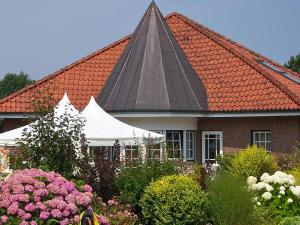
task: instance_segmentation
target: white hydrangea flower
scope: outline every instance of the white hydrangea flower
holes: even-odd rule
[[[290,198],[286,201],[288,201],[288,203],[293,203],[293,199]]]
[[[263,182],[259,182],[259,183],[252,185],[252,190],[259,190],[257,191],[264,189],[266,185],[267,184]]]
[[[298,197],[300,197],[300,186],[295,186],[297,187],[293,186],[290,186],[290,189],[293,194]]]
[[[272,181],[272,177],[267,173],[263,173],[261,177],[260,178],[261,181],[267,183],[271,183]]]
[[[270,200],[272,198],[272,194],[269,192],[265,192],[262,194],[262,198],[264,198],[266,200]]]
[[[280,191],[279,194],[281,195],[285,195],[285,191]]]
[[[253,200],[255,202],[257,202],[258,198],[259,197],[254,197]]]
[[[272,186],[266,183],[265,186],[266,190],[269,192],[273,191],[274,189]]]
[[[257,204],[256,202],[257,206],[261,206],[261,202],[257,202]]]
[[[288,184],[290,185],[294,185],[295,183],[295,179],[293,175],[289,174],[288,177],[288,181],[289,179]]]
[[[281,195],[278,195],[278,198],[281,198]]]
[[[275,175],[272,175],[273,179],[273,182],[276,184],[281,184],[281,185],[285,184],[289,184],[291,180],[292,179],[288,176],[289,175],[281,171],[277,171],[273,174]]]
[[[257,178],[253,176],[249,176],[247,179],[247,184],[250,186],[254,184],[256,184],[257,180]]]
[[[285,191],[285,187],[284,186],[280,186],[279,190],[281,191]]]

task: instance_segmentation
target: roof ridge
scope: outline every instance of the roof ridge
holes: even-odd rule
[[[275,86],[281,90],[292,100],[300,106],[300,98],[278,80],[271,75],[268,71],[258,66],[254,60],[247,57],[243,54],[234,49],[229,46],[227,46],[227,43],[215,37],[214,35],[216,35],[226,40],[230,40],[230,42],[234,44],[236,43],[235,42],[224,36],[219,34],[191,19],[179,13],[175,12],[174,12],[170,14],[169,13],[168,17],[175,16],[179,17],[181,19],[185,22],[189,24],[201,33],[208,37],[221,46],[233,54],[238,57],[244,62],[260,73],[266,78],[272,82]],[[236,44],[239,47],[241,47],[247,51],[247,47],[243,47],[239,44],[238,45]],[[266,59],[271,62],[272,61],[266,58],[267,57],[261,56],[265,59]],[[260,54],[254,52],[255,56]]]
[[[25,87],[1,99],[0,100],[0,104],[1,104],[25,91],[30,90],[30,89],[35,87],[40,84],[44,83],[44,82],[49,80],[70,69],[84,62],[89,59],[94,57],[101,53],[108,50],[113,47],[125,41],[130,38],[131,34],[129,34],[118,40],[109,44],[102,48],[95,51],[64,67],[38,80],[32,84]]]

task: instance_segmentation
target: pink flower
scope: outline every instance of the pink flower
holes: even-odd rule
[[[110,206],[111,206],[115,204],[115,200],[112,199],[107,202]]]
[[[31,203],[30,203],[25,206],[25,210],[29,212],[32,212],[36,210],[36,206]]]
[[[22,217],[22,219],[26,220],[30,219],[32,215],[29,213],[25,213]]]
[[[49,218],[50,214],[50,213],[46,211],[42,211],[40,214],[39,218],[43,220],[45,220]]]
[[[53,209],[51,212],[51,215],[55,218],[61,218],[62,216],[62,215],[61,211],[57,209]]]
[[[17,213],[19,209],[17,205],[15,204],[13,204],[7,208],[7,215],[13,215],[17,214]]]
[[[8,221],[8,217],[5,215],[4,215],[0,217],[1,221],[4,223],[6,223]]]
[[[25,190],[29,192],[33,192],[34,191],[34,187],[31,185],[25,185]]]
[[[66,217],[64,220],[60,221],[60,225],[68,225],[69,223],[69,221]]]
[[[80,216],[79,215],[75,215],[74,218],[74,222],[79,223],[80,221]]]
[[[83,187],[83,191],[86,192],[92,192],[92,187],[88,185],[84,185]]]
[[[33,221],[32,222],[31,220],[30,225],[38,225],[37,222]]]
[[[28,225],[28,222],[27,221],[23,221],[19,224],[22,225]]]
[[[91,204],[91,198],[88,197],[88,196],[81,194],[79,195],[78,195],[75,197],[77,205],[78,204],[84,206],[89,206],[87,205]]]

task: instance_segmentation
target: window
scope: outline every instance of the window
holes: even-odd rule
[[[183,139],[182,131],[168,130],[166,132],[167,157],[171,159],[181,159],[182,157],[182,143],[183,145],[182,137]]]
[[[126,161],[130,161],[137,160],[138,159],[139,153],[138,146],[134,145],[130,146],[125,146],[125,159]]]
[[[271,131],[252,131],[252,144],[259,146],[257,147],[262,147],[266,149],[268,151],[270,150],[271,140]]]
[[[110,159],[110,161],[113,157],[114,151],[114,146],[90,146],[89,149],[89,154],[91,158],[96,159],[94,158],[99,157],[105,159]]]
[[[147,158],[150,159],[154,159],[159,160],[161,158],[161,154],[162,146],[161,144],[151,144],[149,149]],[[164,132],[155,130],[153,131],[152,129],[152,133],[153,132],[160,134],[164,134],[162,133]]]
[[[216,160],[218,155],[223,153],[223,135],[221,131],[203,131],[202,134],[202,162],[205,163],[215,163]]]
[[[195,131],[186,131],[186,159],[189,160],[194,160],[195,144]]]

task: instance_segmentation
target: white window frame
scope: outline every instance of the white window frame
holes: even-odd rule
[[[192,130],[187,130],[185,133],[186,140],[185,141],[186,145],[185,146],[185,150],[186,160],[190,161],[195,160],[196,143],[196,131]],[[189,141],[192,145],[192,148],[188,148],[188,143]],[[189,139],[189,134],[192,133],[193,139]],[[189,156],[189,152],[193,152],[192,155],[194,156],[190,157]]]
[[[158,145],[161,147],[153,149],[149,149],[149,154],[147,155],[148,159],[153,160],[161,160],[163,156],[163,147],[161,143],[159,144],[154,144],[158,146]],[[154,158],[150,157],[150,151],[153,151],[158,152],[159,150],[159,156],[158,158]],[[163,134],[163,130],[149,130],[152,132],[159,134]]]
[[[205,150],[205,143],[206,139],[205,136],[208,135],[219,135],[220,137],[220,155],[223,155],[223,132],[221,131],[202,131],[202,163],[204,164],[206,163]]]
[[[124,154],[125,152],[125,161],[133,161],[138,159],[139,155],[139,146],[135,145],[125,145]],[[137,151],[137,155],[136,159],[134,156],[133,158],[133,152],[136,151]],[[130,152],[130,154],[128,155],[130,155],[128,158],[126,152]]]
[[[170,159],[179,160],[177,159],[182,159],[184,157],[183,153],[184,147],[183,145],[184,141],[184,137],[181,136],[185,134],[184,133],[183,130],[166,130],[166,148],[167,148],[168,142],[167,138],[167,134],[168,132],[172,132],[172,147],[173,157],[174,155],[174,142],[177,141],[177,142],[179,141],[180,153],[180,157],[178,158],[173,158],[175,157],[169,158],[168,155],[168,149],[165,150],[167,151],[166,153],[168,158]],[[175,140],[174,139],[174,132],[178,132],[179,134],[179,140]]]
[[[267,145],[268,143],[271,147],[271,131],[269,130],[253,130],[252,133],[252,143],[253,145],[257,145],[259,147],[263,147],[267,150],[265,151],[270,151],[270,149],[267,149]],[[264,134],[265,138],[265,141],[257,140],[255,140],[255,134],[259,134],[259,139],[261,134]],[[270,134],[270,139],[268,142],[267,139],[267,134]]]

